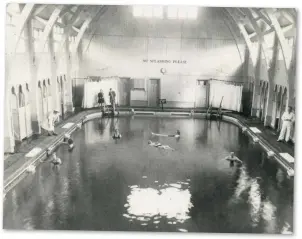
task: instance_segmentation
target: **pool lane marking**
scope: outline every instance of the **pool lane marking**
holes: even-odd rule
[[[252,132],[257,133],[263,133],[256,127],[251,127],[249,128]]]
[[[289,163],[294,163],[295,160],[294,157],[293,158],[290,154],[286,153],[279,153],[281,157],[282,157]]]
[[[68,129],[74,125],[74,123],[69,122],[71,123],[66,123],[66,124],[61,127],[67,129]]]
[[[26,157],[34,157],[39,153],[40,153],[42,149],[37,147],[34,148],[29,152],[24,156]]]

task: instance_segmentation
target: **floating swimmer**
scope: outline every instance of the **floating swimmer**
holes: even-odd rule
[[[176,134],[172,135],[170,135],[155,133],[151,132],[152,135],[158,136],[169,137],[180,138],[180,131],[178,130],[177,129]]]
[[[231,152],[230,155],[223,159],[229,161],[231,166],[233,166],[235,162],[240,165],[242,165],[242,161],[237,157],[234,155],[234,152]]]
[[[53,153],[53,158],[51,163],[54,165],[61,165],[62,163],[61,159],[58,157],[57,157],[56,153]]]
[[[167,145],[162,145],[162,144],[158,142],[154,142],[150,140],[148,142],[149,145],[155,147],[163,149],[167,149],[175,151],[174,150],[174,149]]]
[[[120,139],[122,136],[117,128],[114,130],[114,133],[112,137],[114,138],[112,139]]]

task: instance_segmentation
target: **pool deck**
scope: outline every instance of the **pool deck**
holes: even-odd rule
[[[7,191],[8,186],[21,172],[25,172],[29,165],[33,164],[34,160],[38,158],[43,154],[45,155],[49,148],[59,144],[62,140],[65,134],[70,132],[75,129],[77,123],[81,122],[83,118],[94,113],[100,112],[100,109],[92,109],[88,110],[82,111],[74,115],[59,123],[55,128],[57,136],[47,136],[46,134],[36,135],[26,140],[19,145],[16,153],[4,156],[4,190]],[[290,143],[286,144],[286,143],[277,142],[278,133],[272,129],[264,126],[259,120],[249,119],[237,114],[227,114],[230,116],[239,120],[242,124],[248,128],[251,127],[255,127],[262,132],[257,133],[257,137],[262,141],[267,142],[276,154],[287,153],[294,158],[294,144]],[[188,112],[195,109],[179,109],[167,108],[163,111]],[[37,148],[42,150],[30,157],[26,154]],[[294,170],[294,163],[290,163],[284,160],[285,164]],[[129,108],[120,108],[120,111],[129,111]],[[206,112],[206,109],[200,109],[199,112],[202,113]],[[72,123],[69,128],[64,128],[68,123]],[[147,111],[155,111],[151,108],[148,108]],[[162,111],[158,107],[156,111]],[[134,110],[141,110],[143,109],[137,108]],[[197,112],[196,108],[194,112]]]
[[[17,178],[19,174],[35,161],[35,159],[41,157],[41,155],[46,153],[47,149],[53,145],[61,141],[66,133],[70,132],[70,130],[86,116],[99,111],[95,110],[86,111],[80,112],[70,117],[65,120],[58,123],[55,128],[56,136],[48,136],[46,132],[38,135],[34,135],[29,139],[24,140],[21,144],[16,147],[16,153],[12,154],[5,155],[4,160],[4,189],[15,179],[13,178]],[[28,153],[36,149],[42,149],[37,153],[32,157],[25,157]],[[63,128],[68,122],[73,124],[68,128]]]

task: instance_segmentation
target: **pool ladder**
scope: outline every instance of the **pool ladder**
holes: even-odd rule
[[[217,118],[215,119],[222,119],[222,102],[224,97],[222,97],[220,104],[220,105],[217,111],[215,112],[211,111],[213,110],[212,103],[211,104],[208,109],[207,111],[206,118],[211,119],[213,118],[213,116]]]

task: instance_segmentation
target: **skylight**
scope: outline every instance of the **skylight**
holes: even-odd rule
[[[163,7],[161,6],[133,6],[133,16],[137,17],[156,18],[163,18]]]

